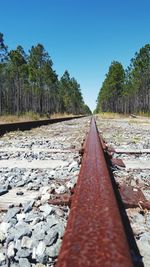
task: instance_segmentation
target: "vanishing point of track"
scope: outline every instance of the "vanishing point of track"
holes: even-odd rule
[[[50,205],[67,205],[71,206],[67,225],[59,255],[56,263],[56,267],[104,267],[108,266],[117,267],[143,266],[139,252],[136,250],[135,241],[131,238],[132,232],[129,225],[126,226],[126,222],[125,207],[118,201],[123,201],[125,205],[133,207],[139,202],[139,196],[140,198],[140,205],[148,209],[150,208],[150,203],[134,188],[128,187],[127,192],[125,187],[118,188],[114,180],[108,163],[112,162],[113,163],[122,164],[118,159],[112,159],[111,154],[112,151],[108,149],[98,132],[94,118],[92,118],[89,132],[86,137],[84,144],[80,152],[82,156],[82,162],[76,186],[71,192],[72,196],[61,196],[55,199],[47,199],[47,203]],[[64,121],[64,118],[51,121],[33,122],[10,124],[2,126],[0,130],[1,135],[8,131],[17,130],[15,129],[25,130],[45,124],[56,122]],[[134,196],[137,192],[137,198],[134,203]],[[119,196],[122,192],[124,199]],[[129,232],[130,237],[126,234]],[[66,119],[70,120],[71,118]]]

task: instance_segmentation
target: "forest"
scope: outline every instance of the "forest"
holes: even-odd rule
[[[136,51],[134,58],[131,59],[129,67],[126,69],[124,69],[121,63],[117,61],[113,61],[110,66],[108,72],[100,90],[97,100],[97,106],[95,111],[96,113],[103,112],[114,112],[127,114],[131,114],[133,113],[138,114],[145,113],[149,114],[150,110],[150,44],[146,44],[145,46],[141,48],[137,53]]]
[[[49,115],[55,113],[82,114],[90,114],[91,112],[88,106],[84,102],[81,91],[80,86],[74,77],[70,77],[69,71],[65,71],[62,77],[58,80],[58,76],[53,68],[53,63],[48,53],[41,43],[31,47],[28,54],[26,54],[22,46],[18,45],[15,50],[9,50],[4,41],[4,37],[2,33],[0,33],[0,115],[12,114],[13,115],[19,115],[30,112]]]

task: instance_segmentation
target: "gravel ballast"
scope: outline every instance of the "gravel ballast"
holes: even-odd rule
[[[83,118],[41,127],[30,131],[20,132],[11,132],[0,138],[0,266],[7,267],[5,266],[16,267],[22,266],[41,267],[54,267],[59,252],[69,213],[69,206],[65,204],[63,205],[53,205],[48,203],[57,197],[71,196],[71,189],[76,185],[81,163],[81,156],[79,151],[89,129],[90,123],[90,117]],[[121,151],[143,151],[143,153],[135,153],[131,154],[123,153],[113,153],[113,157],[122,159],[127,167],[112,166],[112,172],[117,183],[139,187],[150,202],[150,168],[149,164],[150,158],[150,134],[150,120],[130,119],[103,119],[97,116],[96,120],[98,129],[109,146]],[[142,257],[145,267],[150,267],[150,210],[144,209],[140,207],[126,209],[138,248]]]
[[[135,151],[141,151],[141,153],[128,154],[126,153],[113,153],[113,157],[116,158],[122,159],[125,164],[125,168],[117,166],[114,166],[112,169],[115,180],[120,185],[124,184],[129,186],[133,186],[141,189],[148,201],[150,201],[150,119],[133,118],[111,119],[103,119],[97,116],[96,122],[100,133],[109,147],[113,148],[119,151]],[[139,207],[135,208],[130,208],[126,209],[127,214],[131,225],[138,248],[142,257],[143,262],[145,267],[150,267],[150,211],[146,209],[143,210],[139,203]]]
[[[89,128],[90,118],[82,118],[41,127],[30,131],[20,132],[21,131],[6,133],[0,140],[0,226],[0,266],[6,266],[15,267],[19,266],[36,267],[53,266],[57,259],[69,212],[69,205],[61,205],[57,206],[48,204],[48,201],[53,199],[53,197],[66,195],[70,196],[70,191],[76,183],[81,163],[81,157],[79,153],[83,141]]]

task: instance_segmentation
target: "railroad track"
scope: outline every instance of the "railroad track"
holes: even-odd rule
[[[0,236],[2,247],[0,255],[0,265],[12,266],[12,264],[26,266],[36,265],[39,263],[49,266],[53,266],[57,256],[64,230],[69,210],[68,205],[58,206],[48,204],[48,201],[56,201],[58,196],[62,196],[63,204],[70,195],[70,189],[73,188],[78,176],[81,157],[79,153],[83,139],[89,126],[90,118],[84,118],[74,119],[36,128],[29,131],[16,131],[5,134],[0,138]]]
[[[43,125],[47,125],[64,121],[66,121],[70,120],[84,117],[83,115],[81,116],[65,117],[61,118],[49,119],[44,120],[30,121],[22,122],[10,123],[0,124],[0,135],[2,135],[8,132],[19,130],[23,131],[32,129],[33,128],[39,127]]]
[[[100,137],[96,127],[94,119],[92,119],[90,130],[81,149],[80,145],[89,127],[89,118],[83,118],[78,120],[74,120],[69,122],[59,123],[54,126],[44,126],[38,129],[23,133],[17,132],[18,136],[14,133],[9,133],[1,138],[1,171],[3,183],[7,180],[11,180],[8,174],[8,167],[6,158],[11,159],[14,165],[10,166],[12,175],[15,176],[17,168],[23,170],[18,174],[23,177],[18,182],[19,186],[14,185],[14,189],[10,182],[6,191],[0,198],[1,217],[0,232],[3,239],[2,243],[5,248],[6,254],[3,249],[0,257],[0,263],[6,263],[9,267],[14,261],[17,267],[18,262],[23,266],[38,266],[38,261],[44,266],[69,267],[90,266],[94,267],[101,266],[143,266],[142,256],[136,243],[134,237],[135,234],[129,223],[129,219],[133,217],[132,211],[139,213],[144,217],[145,213],[149,215],[149,202],[144,196],[141,191],[134,186],[121,186],[117,175],[123,171],[125,167],[123,162],[116,157],[116,155],[126,155],[127,151],[112,148]],[[81,158],[82,155],[82,162],[78,180],[77,179]],[[18,225],[25,228],[26,231],[23,234]],[[63,240],[58,259],[57,258],[58,252],[61,244],[62,236]],[[22,184],[21,183],[25,173],[26,183]],[[20,231],[16,239],[12,235]],[[135,151],[129,150],[127,154],[134,154]],[[19,166],[20,157],[23,153],[23,159]],[[67,225],[64,237],[63,237],[66,221]],[[53,163],[53,169],[47,166]],[[25,158],[29,159],[28,160],[25,167]],[[9,232],[4,234],[3,228]],[[42,160],[39,162],[39,154]],[[146,259],[146,267],[149,266]],[[52,138],[52,143],[48,140]],[[143,152],[138,150],[138,154]],[[148,149],[145,153],[149,154]],[[22,204],[19,206],[22,198]],[[98,118],[96,123],[99,124]],[[32,158],[33,154],[36,159]],[[8,226],[12,223],[11,227]]]
[[[142,259],[135,242],[132,233],[118,189],[112,175],[109,171],[107,162],[104,155],[104,149],[106,154],[107,147],[103,141],[99,136],[94,119],[92,119],[90,130],[83,148],[84,155],[82,160],[82,164],[74,195],[71,204],[71,209],[63,241],[58,260],[57,267],[65,266],[69,267],[92,266],[96,267],[101,266],[143,266]],[[131,198],[135,196],[133,189],[129,192],[122,189],[120,192],[126,205],[129,204],[138,206],[138,197],[142,204],[145,208],[150,208],[150,202],[146,201],[143,195],[139,196],[135,199]],[[120,165],[120,161],[115,161],[114,159],[113,164]],[[111,156],[108,152],[106,156]],[[129,194],[133,196],[129,198]]]

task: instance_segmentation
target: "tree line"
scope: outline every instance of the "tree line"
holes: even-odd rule
[[[58,76],[52,67],[53,63],[48,53],[41,43],[31,47],[28,54],[26,54],[22,46],[19,45],[15,50],[10,50],[9,52],[7,45],[5,44],[3,34],[0,32],[0,115],[7,114],[15,114],[19,115],[30,111],[35,113],[44,114],[62,113],[85,114],[91,113],[90,109],[84,102],[81,91],[80,86],[75,78],[70,77],[69,71],[65,71],[62,77],[58,80]]]
[[[115,112],[128,114],[133,113],[148,113],[150,110],[150,44],[147,44],[139,50],[131,60],[128,68],[124,70],[124,69],[121,63],[117,61],[113,61],[110,66],[108,72],[100,90],[98,95],[97,102],[96,112]]]

